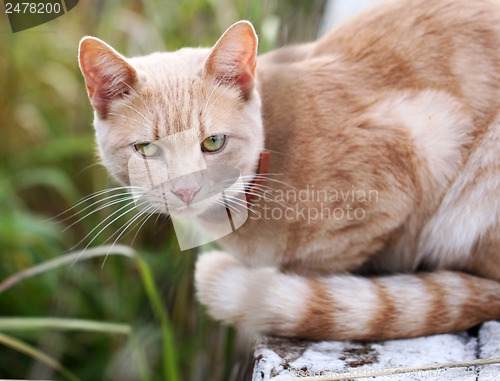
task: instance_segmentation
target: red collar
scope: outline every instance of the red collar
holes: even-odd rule
[[[269,151],[261,151],[260,156],[258,167],[255,178],[248,189],[246,193],[246,197],[247,203],[250,203],[260,196],[256,195],[259,194],[259,186],[262,185],[266,178],[269,171],[270,166],[271,152]]]

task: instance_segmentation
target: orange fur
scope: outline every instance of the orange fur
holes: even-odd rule
[[[246,177],[255,174],[259,152],[264,146],[273,152],[270,174],[261,191],[263,195],[251,207],[250,219],[239,229],[218,242],[227,253],[202,254],[196,268],[196,283],[200,299],[216,319],[273,334],[320,339],[389,339],[461,330],[488,319],[500,318],[500,152],[500,5],[494,0],[403,0],[387,2],[354,18],[312,44],[286,47],[259,57],[255,69],[257,38],[250,24],[241,21],[229,29],[212,50],[190,49],[118,61],[117,73],[128,72],[135,94],[124,94],[119,102],[110,99],[111,116],[96,115],[95,123],[103,162],[120,181],[127,183],[126,163],[132,140],[152,142],[173,133],[195,127],[201,140],[221,132],[230,136],[226,147],[219,153],[205,156],[210,165],[232,165]],[[81,50],[81,62],[107,67],[100,56]],[[138,113],[147,114],[145,123],[128,122],[115,114],[139,120]],[[332,217],[311,219],[312,210]],[[349,218],[347,213],[356,211],[361,218]],[[81,66],[88,83],[92,76]],[[187,164],[172,162],[174,169]],[[130,76],[129,64],[136,71]]]

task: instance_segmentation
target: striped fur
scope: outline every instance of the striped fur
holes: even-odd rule
[[[212,49],[190,49],[126,59],[97,39],[83,39],[80,54],[81,65],[96,113],[95,124],[101,157],[113,176],[127,184],[126,164],[133,141],[150,142],[193,127],[202,139],[214,134],[226,134],[230,138],[221,153],[204,155],[208,165],[228,165],[239,168],[244,177],[254,175],[261,148],[272,150],[271,171],[250,211],[250,218],[242,227],[219,241],[222,250],[201,255],[194,275],[199,298],[214,318],[241,327],[270,334],[301,338],[375,340],[410,337],[462,330],[486,320],[500,319],[500,4],[494,0],[392,0],[358,16],[313,43],[286,47],[259,57],[255,66],[257,38],[249,22],[235,23]],[[106,80],[112,65],[135,92],[130,93],[115,81]],[[108,98],[104,114],[93,97],[99,83]],[[186,161],[173,159],[168,163],[173,174],[186,167]],[[136,123],[140,112],[148,121]]]
[[[220,252],[211,252],[201,256],[197,264],[196,274],[199,296],[207,305],[212,316],[220,320],[255,331],[289,337],[300,337],[312,339],[357,340],[379,340],[436,334],[469,328],[483,321],[500,317],[500,283],[460,272],[445,271],[417,274],[406,274],[372,277],[365,277],[353,275],[337,275],[317,277],[305,277],[294,274],[283,274],[271,268],[252,268],[244,265],[231,256]]]

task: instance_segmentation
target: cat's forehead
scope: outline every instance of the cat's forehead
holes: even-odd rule
[[[143,56],[129,59],[129,62],[137,69],[147,74],[148,76],[159,77],[163,75],[174,74],[181,76],[192,76],[199,72],[208,56],[210,53],[210,48],[184,48],[174,52],[158,52]]]
[[[159,137],[170,135],[192,128],[202,128],[200,121],[200,114],[202,110],[202,102],[206,97],[207,85],[200,75],[204,62],[210,51],[209,49],[183,49],[177,52],[161,53],[154,53],[148,56],[131,59],[130,63],[138,70],[140,79],[138,107],[147,106],[149,115],[153,119],[152,123],[157,131],[155,135]]]

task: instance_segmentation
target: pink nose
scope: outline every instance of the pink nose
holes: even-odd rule
[[[200,187],[198,186],[199,187],[185,188],[184,188],[173,191],[173,193],[177,195],[185,204],[189,204],[194,198],[196,193],[199,191]]]

